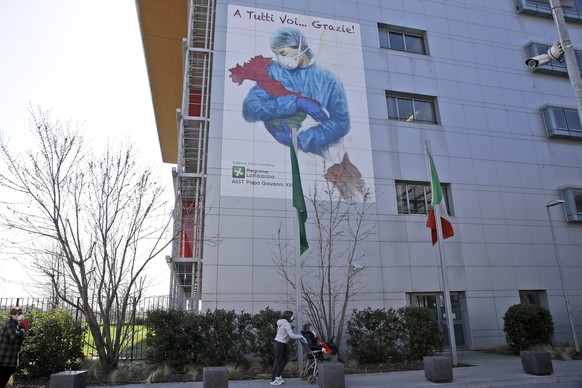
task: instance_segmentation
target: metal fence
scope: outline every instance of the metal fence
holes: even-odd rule
[[[135,302],[135,314],[133,318],[127,322],[126,326],[130,331],[130,333],[127,345],[122,351],[120,355],[120,360],[133,361],[143,360],[146,356],[146,340],[147,330],[144,324],[144,321],[149,311],[160,309],[167,310],[170,305],[170,301],[169,297],[148,297]],[[76,320],[81,321],[86,325],[86,321],[85,316],[82,311],[62,301],[58,302],[47,298],[0,298],[0,312],[8,312],[12,307],[17,306],[21,307],[25,313],[38,311],[47,312],[58,310],[67,312]],[[97,353],[94,346],[93,338],[87,328],[84,338],[83,352],[87,358],[97,358]],[[133,308],[132,304],[129,309]]]

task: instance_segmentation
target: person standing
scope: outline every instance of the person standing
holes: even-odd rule
[[[11,376],[16,370],[18,363],[18,359],[23,340],[26,332],[23,328],[20,328],[18,324],[19,320],[23,320],[22,313],[22,309],[18,307],[15,307],[11,309],[9,318],[4,323],[0,332],[0,388],[5,388]]]
[[[272,371],[272,377],[270,385],[282,385],[284,382],[282,378],[282,372],[289,360],[288,357],[288,343],[289,339],[303,339],[302,335],[294,333],[291,326],[294,316],[293,312],[288,310],[283,312],[282,317],[277,322],[277,333],[274,340],[275,356],[275,360]]]

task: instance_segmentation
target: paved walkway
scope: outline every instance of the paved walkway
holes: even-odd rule
[[[582,360],[572,361],[552,361],[554,371],[553,375],[543,376],[530,375],[523,372],[520,357],[514,356],[498,355],[480,352],[469,351],[458,353],[458,363],[475,366],[453,368],[453,381],[449,383],[435,383],[426,379],[422,370],[414,371],[368,374],[351,374],[345,376],[346,388],[420,387],[517,387],[534,386],[538,388],[546,387],[571,388],[582,388]],[[118,386],[116,388],[202,388],[202,382],[180,383],[137,384]],[[247,381],[229,381],[229,388],[265,388],[270,387],[268,380],[251,380]],[[317,382],[314,386],[298,378],[285,379],[284,388],[301,388],[318,387]]]

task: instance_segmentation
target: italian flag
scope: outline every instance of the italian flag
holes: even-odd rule
[[[300,254],[303,254],[309,247],[307,240],[305,227],[305,223],[307,219],[307,210],[301,183],[300,173],[296,153],[293,144],[290,145],[292,177],[292,204],[297,210],[297,214],[299,222]]]
[[[440,216],[443,239],[446,239],[455,235],[451,223],[448,218],[448,214],[443,196],[442,186],[441,186],[431,153],[427,147],[431,176],[431,185],[432,197],[431,206],[427,221],[426,226],[431,229],[432,241],[432,245],[435,245],[438,239],[436,218],[435,211],[435,207],[438,207],[438,212]]]

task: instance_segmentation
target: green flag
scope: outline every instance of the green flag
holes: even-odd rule
[[[302,188],[299,168],[296,154],[293,145],[290,144],[292,177],[292,204],[297,210],[299,225],[300,249],[300,253],[302,254],[309,248],[306,235],[305,227],[305,223],[307,219],[307,211]]]

